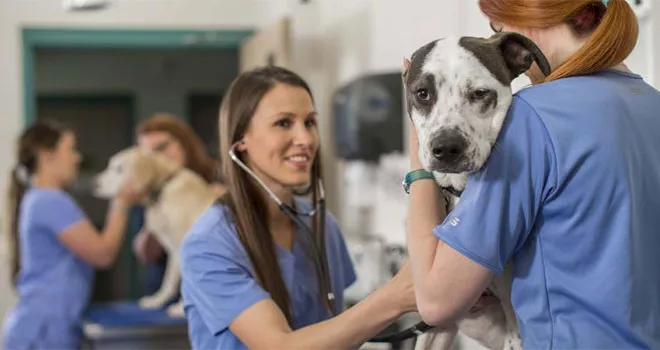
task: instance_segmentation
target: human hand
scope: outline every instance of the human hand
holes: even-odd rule
[[[156,262],[164,253],[163,248],[151,232],[145,230],[141,230],[134,239],[133,244],[133,251],[136,256],[140,262],[144,264]]]
[[[471,308],[469,311],[470,314],[473,315],[477,314],[490,307],[494,305],[499,305],[501,301],[489,291],[484,291],[479,298],[475,304]]]
[[[397,273],[390,282],[390,285],[392,289],[392,294],[397,306],[402,310],[402,313],[416,311],[417,307],[411,265],[410,261],[408,260]]]
[[[115,201],[125,205],[130,206],[135,204],[139,202],[143,199],[145,195],[144,191],[139,189],[130,182],[123,185],[119,192],[114,199]]]

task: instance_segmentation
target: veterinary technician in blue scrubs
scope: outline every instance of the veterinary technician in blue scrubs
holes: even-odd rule
[[[139,123],[137,127],[137,146],[161,153],[171,160],[193,171],[203,178],[208,182],[213,184],[213,188],[218,191],[219,195],[225,192],[224,186],[218,183],[216,162],[208,155],[200,138],[188,124],[182,119],[169,114],[161,113],[153,115]],[[168,257],[163,248],[151,232],[141,230],[134,238],[133,243],[134,252],[140,261],[146,265],[145,295],[150,295],[160,289]]]
[[[607,349],[660,348],[660,214],[660,93],[622,63],[631,52],[637,40],[638,26],[635,14],[625,0],[596,1],[580,0],[555,1],[505,0],[479,0],[480,7],[496,31],[518,32],[532,39],[548,59],[553,71],[546,78],[535,64],[527,73],[534,85],[516,93],[496,144],[485,166],[470,176],[460,202],[444,221],[440,214],[444,205],[437,187],[432,180],[415,181],[411,186],[407,236],[419,311],[428,323],[440,324],[455,317],[474,303],[494,274],[501,274],[504,264],[513,259],[514,268],[512,300],[521,329],[524,349]],[[411,136],[411,169],[421,169],[415,132]]]
[[[78,349],[81,345],[82,314],[87,305],[92,286],[94,267],[105,268],[113,264],[121,245],[127,220],[127,212],[130,206],[138,200],[139,194],[132,190],[130,184],[124,188],[110,206],[104,231],[98,232],[69,194],[63,190],[76,179],[80,158],[76,145],[76,138],[71,131],[46,122],[38,122],[25,130],[20,137],[18,147],[18,163],[12,173],[12,180],[9,192],[9,202],[11,209],[10,233],[12,242],[12,280],[18,294],[18,302],[9,312],[4,322],[2,346],[6,350],[37,349]]]
[[[408,264],[387,284],[360,303],[342,312],[343,292],[356,278],[347,248],[339,228],[332,216],[321,209],[311,214],[316,202],[296,197],[297,191],[310,190],[313,198],[323,197],[319,187],[321,163],[317,114],[310,89],[303,79],[291,71],[277,67],[266,67],[244,73],[235,79],[226,93],[220,111],[220,149],[223,177],[229,191],[204,213],[192,227],[180,248],[182,269],[182,293],[192,346],[196,349],[334,349],[355,347],[376,334],[403,313],[415,310],[411,275]],[[273,196],[295,212],[310,214],[311,218],[300,214],[300,225],[282,211]],[[313,245],[323,230],[325,233],[325,252]],[[319,223],[321,214],[326,214],[325,230],[311,222]],[[301,225],[312,226],[308,231]]]

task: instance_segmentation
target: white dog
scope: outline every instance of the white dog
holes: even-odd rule
[[[128,180],[146,194],[145,226],[141,229],[152,233],[168,253],[168,260],[163,281],[160,288],[154,295],[144,297],[138,302],[142,308],[160,308],[178,294],[180,277],[179,248],[186,233],[199,216],[217,199],[218,195],[206,181],[191,170],[177,166],[162,155],[133,147],[124,150],[111,157],[107,168],[94,179],[94,195],[101,198],[113,198]],[[167,308],[167,312],[172,316],[183,316],[182,300]]]
[[[468,174],[480,169],[487,160],[499,133],[512,100],[511,81],[529,69],[535,61],[544,74],[549,74],[550,66],[538,47],[529,39],[519,34],[511,33],[498,33],[489,38],[455,37],[434,41],[418,49],[409,60],[405,60],[403,78],[408,113],[418,134],[420,159],[426,171],[432,171],[448,202],[448,210],[453,209],[466,184]],[[458,331],[491,349],[523,349],[515,314],[510,299],[512,278],[510,264],[503,274],[494,278],[486,293],[491,293],[501,300],[501,305],[490,307],[476,316],[468,315],[449,328],[434,329],[420,336],[416,344],[416,349],[446,349],[450,348]]]

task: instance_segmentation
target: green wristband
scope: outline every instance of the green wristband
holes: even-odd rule
[[[410,193],[410,187],[413,182],[422,179],[435,179],[434,175],[430,172],[423,169],[418,169],[409,172],[405,174],[402,185],[405,192],[408,194]]]

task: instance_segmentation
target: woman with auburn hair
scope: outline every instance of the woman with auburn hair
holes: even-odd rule
[[[200,175],[209,183],[217,182],[217,169],[215,161],[208,155],[200,138],[188,124],[181,119],[169,114],[160,113],[154,115],[143,121],[137,126],[138,144],[162,153],[170,158]]]
[[[480,0],[479,5],[495,31],[517,32],[531,38],[539,47],[551,65],[551,73],[545,77],[535,63],[527,73],[534,85],[515,93],[506,119],[489,159],[481,169],[470,176],[460,202],[444,222],[442,195],[432,180],[415,181],[410,188],[407,228],[408,244],[419,311],[427,323],[437,325],[457,318],[477,300],[494,275],[502,273],[504,264],[513,260],[512,302],[520,328],[524,349],[550,349],[660,348],[660,241],[658,208],[660,204],[660,93],[623,64],[637,42],[638,26],[635,14],[625,0]],[[411,127],[411,169],[423,171],[418,155],[419,146],[415,128]]]
[[[137,127],[137,140],[138,146],[159,152],[181,165],[193,171],[202,177],[208,182],[214,184],[213,188],[217,191],[219,196],[225,192],[225,187],[218,182],[216,162],[208,155],[201,140],[191,127],[183,120],[169,114],[161,113],[153,115],[140,123]],[[134,252],[140,260],[148,265],[146,295],[155,292],[161,284],[167,259],[162,246],[150,232],[141,232],[134,238]]]

